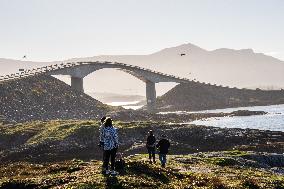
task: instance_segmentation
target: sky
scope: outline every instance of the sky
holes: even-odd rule
[[[278,0],[79,0],[0,0],[0,58],[22,59],[25,54],[28,60],[35,61],[50,61],[63,60],[76,57],[88,57],[105,54],[111,55],[136,54],[150,54],[165,48],[180,45],[186,43],[192,43],[205,49],[212,50],[219,48],[225,48],[242,49],[251,48],[256,52],[261,52],[275,57],[284,60],[284,0]]]

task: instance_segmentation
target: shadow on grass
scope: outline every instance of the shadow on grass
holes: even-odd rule
[[[38,188],[38,184],[37,186],[36,184],[23,181],[20,181],[13,180],[6,182],[1,185],[0,188],[1,189],[31,189]]]
[[[161,170],[160,168],[152,167],[146,164],[141,162],[137,162],[133,161],[134,162],[129,162],[126,170],[127,174],[144,175],[147,177],[150,177],[165,184],[169,183],[170,181],[169,177],[167,176],[167,172]]]
[[[123,188],[122,183],[119,182],[116,176],[107,176],[105,182],[106,182],[105,185],[107,189],[123,189],[124,187]]]

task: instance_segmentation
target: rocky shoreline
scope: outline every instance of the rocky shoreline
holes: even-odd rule
[[[220,188],[224,189],[255,188],[284,188],[284,132],[252,129],[226,128],[211,127],[182,123],[190,120],[224,116],[239,116],[262,115],[267,113],[260,111],[236,111],[228,113],[163,114],[129,114],[129,112],[120,112],[120,114],[111,114],[115,120],[114,124],[118,129],[120,140],[119,152],[123,152],[126,159],[127,166],[125,174],[114,177],[106,177],[100,173],[102,152],[98,145],[99,127],[100,123],[96,120],[65,120],[33,121],[22,123],[13,123],[5,121],[5,117],[0,117],[0,189],[16,188],[110,188],[114,186],[121,188],[188,188],[194,186],[193,188]],[[149,164],[146,157],[145,138],[150,129],[154,131],[158,140],[163,133],[171,140],[170,152],[168,157],[169,161],[167,168],[160,168],[160,164]],[[124,118],[120,120],[115,118]]]
[[[212,151],[235,150],[263,152],[276,153],[284,153],[284,132],[252,129],[226,128],[220,128],[178,123],[172,123],[161,121],[116,121],[115,124],[118,128],[121,142],[120,151],[128,155],[139,153],[146,153],[144,144],[147,133],[151,128],[154,131],[158,139],[162,134],[166,134],[172,143],[171,154],[183,154]],[[92,120],[55,120],[44,122],[40,121],[12,124],[0,124],[1,137],[0,146],[0,162],[20,161],[21,160],[39,162],[64,160],[76,158],[85,159],[101,159],[101,150],[97,147],[98,139],[99,122]]]
[[[107,116],[109,116],[117,120],[126,121],[142,121],[149,120],[147,121],[174,123],[184,123],[189,122],[195,120],[209,118],[213,117],[238,116],[245,116],[260,115],[264,115],[268,113],[264,111],[258,111],[240,110],[227,113],[222,112],[218,113],[190,113],[186,112],[174,113],[160,113],[150,114],[144,111],[135,110],[120,110],[122,111],[118,111],[107,113]]]

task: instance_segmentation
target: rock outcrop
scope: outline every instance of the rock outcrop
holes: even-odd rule
[[[284,104],[284,90],[273,90],[269,91],[263,90],[255,90],[232,88],[226,87],[213,85],[202,83],[192,81],[192,82],[185,84],[180,84],[172,89],[168,92],[162,96],[157,99],[157,106],[159,110],[164,111],[171,111],[182,110],[191,111],[213,109],[234,107],[251,106],[271,105],[278,104]]]
[[[7,82],[3,83],[0,83],[0,115],[5,116],[5,120],[20,122],[35,120],[69,119],[95,119],[100,117],[112,109],[109,106],[105,105],[89,96],[83,93],[73,90],[70,86],[59,80],[50,76],[35,76]]]

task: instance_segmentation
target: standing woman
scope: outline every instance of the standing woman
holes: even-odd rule
[[[103,143],[104,153],[104,158],[103,167],[105,171],[105,174],[110,174],[108,173],[115,174],[116,174],[114,167],[115,165],[115,159],[118,146],[118,137],[117,130],[112,124],[112,119],[109,117],[105,119],[104,127],[103,127],[100,138]],[[111,162],[111,170],[109,170],[109,159]]]

